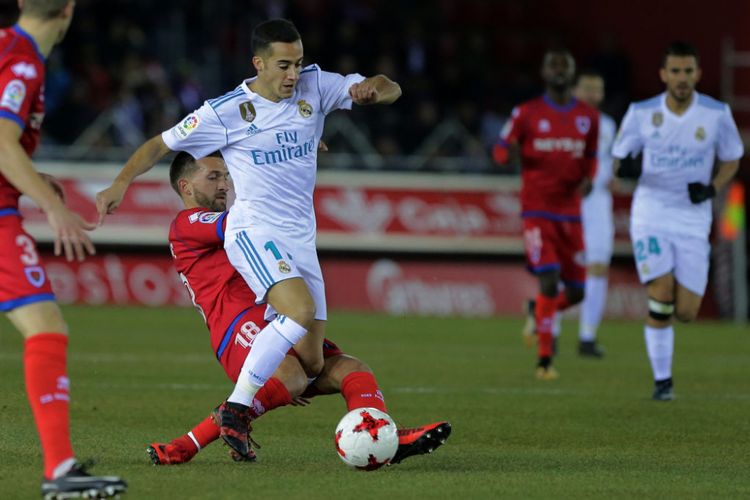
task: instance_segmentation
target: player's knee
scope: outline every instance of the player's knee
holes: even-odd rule
[[[311,329],[315,319],[316,309],[314,301],[312,299],[301,301],[292,306],[286,315],[291,318],[297,323],[309,331]]]
[[[675,317],[678,321],[683,322],[691,322],[695,320],[698,314],[698,310],[694,308],[679,307],[679,305],[675,311]]]
[[[303,368],[307,377],[310,378],[315,378],[319,376],[323,371],[324,367],[324,361],[322,357],[318,358],[317,357],[309,360],[304,360],[303,364]]]
[[[578,287],[568,287],[565,292],[568,301],[570,305],[574,305],[579,303],[583,300],[585,292],[584,288]]]
[[[649,313],[649,317],[658,322],[669,322],[672,316],[675,311],[675,307],[673,302],[660,301],[650,297],[648,301]]]

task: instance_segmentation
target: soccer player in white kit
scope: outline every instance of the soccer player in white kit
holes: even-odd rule
[[[366,78],[358,74],[343,75],[325,72],[316,65],[302,67],[303,47],[300,35],[292,23],[282,19],[273,19],[257,25],[252,34],[253,65],[258,76],[245,80],[231,92],[207,102],[172,128],[149,140],[133,154],[111,187],[96,196],[100,218],[116,209],[133,179],[150,168],[169,151],[184,151],[199,159],[216,151],[221,151],[235,185],[236,199],[228,214],[224,239],[226,252],[232,264],[243,277],[258,298],[269,305],[267,318],[276,317],[255,338],[233,392],[219,409],[221,430],[224,441],[242,456],[248,453],[249,407],[255,395],[281,362],[289,349],[294,345],[309,378],[314,379],[323,368],[322,344],[327,316],[324,285],[315,245],[316,227],[313,205],[317,152],[327,114],[337,109],[350,109],[353,104],[391,104],[402,94],[399,85],[382,75]]]
[[[616,130],[615,121],[608,115],[600,111],[599,135],[597,155],[598,165],[590,193],[583,198],[581,207],[585,246],[586,274],[585,295],[581,305],[579,329],[579,354],[584,357],[601,358],[605,351],[596,343],[596,333],[603,316],[607,300],[608,272],[613,250],[614,229],[610,186],[612,179],[612,157],[611,152]],[[578,73],[576,84],[573,91],[576,98],[598,109],[604,99],[605,83],[601,74],[592,70],[583,70]]]
[[[666,87],[666,92],[650,99],[631,104],[624,118],[613,149],[613,157],[623,159],[643,150],[643,164],[631,208],[631,236],[638,275],[647,288],[649,313],[645,328],[645,341],[655,381],[653,400],[667,401],[673,398],[672,366],[674,335],[671,320],[673,315],[680,321],[690,321],[696,318],[707,284],[710,246],[708,238],[712,221],[712,197],[726,185],[737,172],[743,152],[743,145],[728,105],[694,91],[701,75],[697,51],[686,42],[674,42],[665,51],[660,76]],[[712,176],[716,158],[716,174]],[[616,159],[615,170],[620,167]]]

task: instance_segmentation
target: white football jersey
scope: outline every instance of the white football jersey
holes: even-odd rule
[[[232,92],[208,101],[172,128],[162,133],[162,139],[171,150],[187,152],[197,159],[220,150],[234,183],[236,199],[227,219],[227,235],[243,229],[263,227],[299,242],[314,245],[316,228],[313,206],[313,193],[316,176],[318,144],[322,134],[326,115],[337,109],[351,109],[352,102],[348,89],[365,78],[358,74],[346,75],[324,72],[315,64],[303,69],[293,95],[279,102],[272,102],[250,90],[249,85],[254,79],[246,80]]]
[[[623,120],[613,148],[613,156],[620,159],[643,151],[643,167],[633,199],[631,214],[631,224],[635,227],[649,228],[670,233],[707,237],[710,231],[712,218],[711,201],[695,204],[690,202],[687,185],[692,182],[711,183],[715,158],[724,161],[738,160],[743,154],[743,144],[728,105],[712,98],[695,92],[691,106],[680,116],[673,113],[666,107],[666,92],[647,100],[631,104]]]
[[[613,161],[612,152],[612,148],[617,130],[615,121],[607,114],[600,112],[599,135],[598,141],[597,158],[598,161],[596,174],[593,181],[593,188],[598,190],[603,189],[607,189],[613,175],[612,168]]]

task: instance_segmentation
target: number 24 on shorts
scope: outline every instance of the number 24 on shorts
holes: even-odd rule
[[[661,251],[657,238],[652,236],[635,241],[635,258],[638,263],[647,259],[649,255],[660,255]]]

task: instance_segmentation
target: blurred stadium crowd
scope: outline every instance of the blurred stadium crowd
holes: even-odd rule
[[[396,158],[418,154],[424,157],[457,157],[451,168],[473,171],[490,169],[488,151],[512,105],[541,92],[538,70],[543,49],[566,43],[565,35],[549,28],[550,20],[529,31],[540,14],[531,1],[488,2],[481,0],[400,2],[396,0],[327,0],[312,2],[300,0],[207,1],[195,0],[78,0],[76,18],[63,45],[51,55],[48,66],[44,153],[60,156],[53,146],[85,145],[86,158],[94,158],[103,151],[123,151],[122,158],[145,139],[169,127],[208,98],[223,94],[252,73],[250,61],[250,32],[259,21],[272,17],[287,17],[295,22],[303,36],[307,63],[318,63],[323,69],[337,72],[384,73],[400,83],[404,91],[400,105],[348,115],[337,128],[345,133],[326,137],[335,152],[368,152],[395,160],[386,163],[398,169]],[[629,98],[629,64],[605,37],[578,63],[601,70],[608,82],[608,99],[604,109],[619,118]],[[4,0],[1,16],[5,25],[14,22],[16,0]]]

